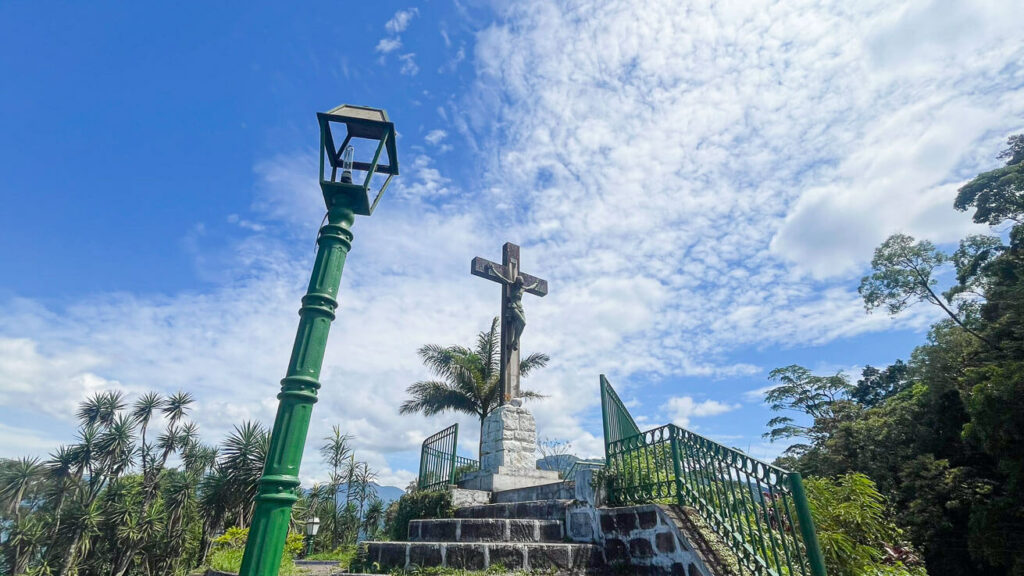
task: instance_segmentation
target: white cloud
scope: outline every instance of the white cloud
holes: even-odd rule
[[[392,18],[385,23],[385,28],[390,35],[380,39],[374,50],[381,54],[380,64],[386,63],[386,55],[397,50],[402,47],[400,33],[407,29],[411,21],[418,13],[418,9],[414,7],[409,9],[397,11]],[[399,56],[399,60],[403,63],[399,72],[407,75],[415,75],[419,70],[413,59],[415,55],[410,53]]]
[[[447,131],[440,129],[434,129],[427,133],[427,135],[423,138],[426,142],[432,145],[436,145],[443,141],[447,136]]]
[[[0,423],[0,458],[43,457],[56,449],[61,441],[45,435],[38,430],[34,429],[15,427]]]
[[[404,75],[414,76],[419,73],[419,68],[415,61],[415,53],[409,53],[398,56],[399,61],[401,62],[400,73]]]
[[[389,37],[381,38],[374,50],[385,55],[398,49],[403,45],[400,39],[396,37],[393,38]]]
[[[681,427],[690,427],[692,419],[719,415],[740,408],[740,404],[729,404],[714,400],[695,401],[692,396],[671,397],[666,404],[666,415],[671,422]]]
[[[776,387],[776,384],[772,384],[744,392],[742,396],[744,401],[752,403],[759,403],[763,402],[767,393],[771,390]]]
[[[921,328],[936,316],[925,308],[898,319],[865,314],[855,287],[874,246],[890,232],[903,229],[944,241],[968,231],[967,217],[951,210],[956,183],[995,162],[972,152],[982,138],[997,141],[1015,126],[1024,103],[1019,62],[1024,48],[1005,33],[982,41],[961,58],[972,65],[894,73],[876,59],[877,34],[908,13],[904,6],[878,1],[840,9],[756,2],[739,5],[661,2],[637,12],[629,2],[604,2],[599,10],[539,0],[508,7],[503,21],[477,34],[478,84],[462,108],[470,113],[464,128],[475,142],[499,142],[485,152],[491,177],[490,198],[520,235],[533,238],[567,297],[574,318],[585,308],[602,320],[578,326],[598,348],[615,341],[630,370],[699,374],[752,373],[757,366],[722,366],[721,352],[748,346],[800,346],[900,327]],[[986,22],[1011,16],[1003,3],[985,3]],[[594,285],[615,287],[587,299]],[[599,316],[603,309],[625,310],[615,318]]]
[[[427,154],[413,154],[372,219],[359,219],[342,286],[341,307],[329,344],[302,477],[324,477],[315,447],[334,423],[357,435],[356,447],[397,485],[410,478],[416,448],[424,436],[458,420],[464,450],[478,439],[472,416],[404,417],[396,414],[406,386],[425,375],[414,353],[422,343],[468,343],[497,311],[495,286],[467,275],[470,257],[498,258],[502,241],[522,244],[525,270],[550,280],[550,295],[525,302],[529,320],[523,347],[550,353],[553,363],[524,384],[549,396],[531,404],[542,435],[571,441],[578,450],[600,454],[599,425],[580,416],[597,404],[597,373],[620,381],[636,375],[725,377],[762,370],[729,354],[739,349],[812,345],[895,327],[923,328],[935,316],[924,306],[897,320],[865,314],[854,287],[876,241],[897,229],[941,240],[954,238],[968,227],[950,208],[956,184],[994,163],[991,152],[1020,124],[1023,49],[1011,34],[1018,6],[1005,2],[973,2],[968,15],[980,28],[953,38],[953,48],[934,48],[948,26],[939,4],[847,3],[833,7],[754,2],[730,4],[663,0],[638,11],[630,1],[608,1],[598,8],[537,0],[509,5],[492,26],[478,32],[470,58],[477,75],[465,98],[460,84],[439,114],[478,156],[483,183],[457,181]],[[254,166],[258,182],[246,237],[211,254],[196,240],[197,253],[218,276],[213,290],[165,295],[108,294],[50,307],[27,301],[0,301],[0,406],[28,405],[27,412],[60,416],[91,388],[193,390],[199,398],[195,416],[212,442],[245,417],[271,422],[295,327],[295,313],[309,273],[317,224],[324,213],[313,152],[271,156]],[[666,416],[681,424],[736,408],[733,403],[675,397]],[[408,22],[395,20],[381,54],[397,51]],[[65,396],[51,406],[32,399],[38,386],[53,386]],[[904,50],[902,35],[921,20],[923,39]]]
[[[409,9],[397,11],[391,19],[386,22],[385,27],[387,31],[393,34],[401,33],[407,29],[411,21],[418,13],[418,9],[414,7]]]

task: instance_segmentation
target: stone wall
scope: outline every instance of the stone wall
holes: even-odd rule
[[[452,497],[452,504],[454,508],[458,508],[472,506],[486,505],[491,503],[491,492],[478,490],[466,489],[462,489],[454,486],[448,487]]]
[[[580,472],[576,478],[577,499],[566,510],[566,535],[575,542],[600,544],[603,548],[603,556],[609,566],[629,566],[631,574],[645,575],[700,576],[727,576],[728,571],[722,569],[722,563],[710,555],[700,536],[688,528],[685,519],[669,507],[655,504],[615,508],[599,508],[594,505],[603,495],[591,490],[589,470],[586,474]]]
[[[634,573],[683,575],[688,576],[712,576],[704,560],[681,532],[673,518],[669,517],[663,509],[656,505],[644,505],[600,510],[600,522],[606,561],[611,565],[624,564],[645,569]]]

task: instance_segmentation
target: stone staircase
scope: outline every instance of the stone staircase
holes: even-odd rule
[[[509,570],[543,571],[554,574],[593,574],[601,572],[605,564],[601,545],[567,542],[565,524],[570,500],[566,499],[510,501],[456,508],[455,518],[416,520],[410,522],[408,542],[374,542],[367,544],[367,566],[382,572],[390,570],[440,566],[468,570],[483,570],[499,564]],[[504,495],[501,500],[532,494],[528,489],[506,491],[519,493]],[[544,493],[562,494],[557,487],[547,486]]]

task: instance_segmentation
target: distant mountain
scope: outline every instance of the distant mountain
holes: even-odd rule
[[[374,483],[373,486],[376,491],[377,497],[381,499],[386,507],[393,501],[398,499],[405,493],[403,489],[393,486],[383,486]],[[347,483],[339,485],[338,493],[341,499],[343,500],[347,491]]]
[[[377,496],[384,502],[385,507],[391,502],[400,498],[405,492],[403,489],[393,486],[382,486],[374,484],[377,491]]]
[[[557,455],[547,456],[537,460],[536,464],[538,469],[543,470],[566,471],[577,461],[581,459],[576,456],[569,454]]]

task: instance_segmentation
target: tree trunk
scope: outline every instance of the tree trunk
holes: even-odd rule
[[[75,529],[72,540],[62,560],[59,576],[71,576],[74,562],[77,551],[78,544],[81,538],[82,532],[80,529]]]
[[[207,523],[204,523],[202,532],[198,565],[202,566],[205,562],[212,544],[212,540],[210,536],[213,527],[207,525]]]
[[[128,549],[122,551],[122,553],[115,564],[111,573],[111,576],[122,576],[128,569],[135,554],[135,547],[130,545],[129,545]]]
[[[14,551],[13,574],[15,576],[23,575],[26,572],[28,561],[31,555],[31,547],[16,545]]]
[[[483,439],[484,421],[487,415],[485,414],[481,416],[480,423],[480,430],[478,444],[478,462],[482,464],[482,449]]]

